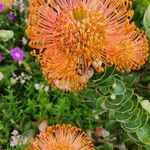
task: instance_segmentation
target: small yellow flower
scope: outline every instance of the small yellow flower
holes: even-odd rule
[[[80,129],[71,125],[63,125],[57,124],[56,126],[52,126],[48,127],[46,131],[41,132],[33,141],[31,145],[27,150],[94,150],[94,147],[91,141],[84,132]]]

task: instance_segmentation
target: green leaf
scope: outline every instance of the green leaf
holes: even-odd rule
[[[111,96],[107,98],[107,101],[112,105],[120,105],[124,99],[124,95],[122,94],[120,95],[114,95],[114,99],[111,98]],[[112,96],[113,96],[113,95],[112,94]]]
[[[104,95],[108,94],[110,90],[110,87],[108,86],[100,86],[98,87],[100,91],[103,95]]]
[[[112,86],[110,85],[114,84],[115,78],[114,80],[114,76],[111,76],[101,82],[100,85],[101,86]]]
[[[145,148],[146,150],[150,150],[150,146],[146,146]]]
[[[26,131],[22,134],[22,136],[26,137],[30,137],[28,138],[33,137],[34,137],[36,133],[36,130],[34,129],[30,129]]]
[[[121,105],[120,109],[116,110],[118,111],[123,112],[131,111],[134,105],[133,101],[130,100],[128,101],[122,105]]]
[[[145,144],[149,145],[150,143],[150,125],[148,124],[146,125],[142,128],[137,131],[136,133],[138,137],[139,140]]]
[[[113,114],[117,121],[122,122],[128,122],[128,120],[132,117],[133,113],[131,112],[123,112],[123,113],[116,111],[115,110]]]
[[[126,103],[126,101],[130,100],[133,94],[133,90],[127,88],[124,94],[124,99],[123,103]]]
[[[127,122],[128,123],[123,123],[122,122],[121,127],[128,132],[136,132],[138,130],[142,123],[141,120],[141,118],[139,118],[135,121]]]
[[[150,113],[150,104],[149,100],[144,100],[140,102],[142,103],[141,104],[144,109],[149,113]]]
[[[117,105],[113,105],[110,103],[109,102],[107,99],[104,103],[104,107],[109,110],[109,109],[116,110],[120,108],[121,107]]]
[[[111,145],[106,143],[106,144],[103,145],[97,148],[97,150],[113,150],[113,149]]]
[[[141,116],[142,116],[143,112],[143,109],[141,109],[137,107],[135,111],[134,110],[132,117],[127,121],[134,121]]]
[[[9,30],[0,30],[0,40],[4,42],[5,42],[11,39],[11,37],[12,39],[14,35],[13,31]]]
[[[145,12],[143,20],[143,24],[146,31],[147,36],[150,38],[150,16],[149,18],[150,14],[150,4]]]
[[[124,94],[126,90],[124,83],[117,79],[115,79],[115,82],[112,87],[111,93],[112,93],[116,95]]]
[[[123,78],[123,80],[125,84],[127,87],[131,87],[137,80],[137,78],[136,74],[131,73],[133,74],[125,74]]]
[[[90,85],[94,84],[92,85],[96,85],[97,83],[97,85],[102,82],[106,79],[113,75],[115,68],[114,66],[110,67],[106,67],[105,69],[105,72],[102,74],[95,74],[96,78],[97,79],[92,80],[93,83]]]
[[[138,103],[138,99],[137,95],[133,95],[132,98],[126,101],[124,102],[126,103],[121,104],[121,105],[120,109],[116,110],[122,112],[130,111],[134,111],[137,107],[139,102]]]
[[[136,134],[137,133],[127,133],[130,138],[134,140],[135,143],[136,141],[136,143],[141,145],[144,146],[146,145],[139,141],[139,140]]]
[[[115,120],[110,120],[106,123],[105,128],[107,130],[112,130],[116,128],[116,125],[117,121]]]

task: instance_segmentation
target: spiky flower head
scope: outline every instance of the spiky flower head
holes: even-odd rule
[[[64,125],[57,124],[56,126],[52,126],[48,127],[46,131],[42,131],[35,139],[32,143],[28,150],[94,150],[94,147],[91,141],[84,132],[80,129],[71,125],[67,125],[63,124]]]
[[[119,63],[109,58],[109,51],[111,56],[114,50],[116,54],[116,48],[114,48],[116,44],[120,45],[121,41],[128,41],[128,33],[124,27],[132,28],[129,23],[132,18],[133,14],[133,10],[131,10],[131,0],[63,0],[31,0],[30,6],[29,25],[28,23],[27,34],[30,39],[31,39],[29,45],[36,50],[31,53],[40,61],[42,70],[48,82],[54,86],[66,91],[76,91],[80,90],[85,87],[87,82],[89,78],[93,75],[94,71],[101,72],[104,70],[103,68],[106,63],[110,62],[116,65],[118,70],[123,61],[119,59]],[[143,62],[139,66],[145,61],[146,57],[139,62]],[[135,40],[131,38],[130,42],[133,43]],[[119,46],[121,52],[123,50],[122,46]],[[144,44],[140,49],[145,48]],[[133,51],[137,51],[134,49],[137,46],[133,47]],[[128,70],[133,70],[132,66]],[[121,36],[124,32],[125,35]]]
[[[135,25],[133,22],[132,24],[123,26],[126,28],[126,29],[121,36],[120,40],[114,45],[113,45],[111,49],[107,49],[107,60],[116,66],[116,69],[122,72],[129,72],[132,70],[138,70],[145,62],[148,56],[148,49],[149,51],[148,41],[146,35],[144,35],[143,31],[139,30]]]

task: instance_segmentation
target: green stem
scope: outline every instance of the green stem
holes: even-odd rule
[[[10,53],[8,49],[7,49],[2,45],[0,43],[0,49],[4,50],[6,53]]]

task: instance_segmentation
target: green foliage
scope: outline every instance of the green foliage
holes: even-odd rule
[[[150,3],[144,15],[143,22],[144,27],[147,35],[149,38],[150,40],[150,16],[149,18],[150,14]]]
[[[149,121],[149,115],[147,111],[145,111],[141,105],[141,100],[143,99],[136,94],[135,94],[133,90],[129,88],[126,88],[125,85],[119,75],[113,74],[114,70],[114,66],[110,68],[106,68],[106,72],[100,78],[101,79],[94,80],[92,86],[96,85],[95,86],[96,90],[99,94],[102,101],[101,104],[105,111],[105,109],[109,111],[110,115],[111,116],[120,123],[122,128],[130,135],[131,132],[131,134],[135,134],[137,138],[136,139],[131,136],[129,136],[139,144],[141,143],[145,144],[149,144],[150,140],[149,138],[150,133],[149,131],[150,125],[148,121]],[[106,90],[107,88],[107,92],[103,92]],[[96,77],[99,78],[98,76]]]

